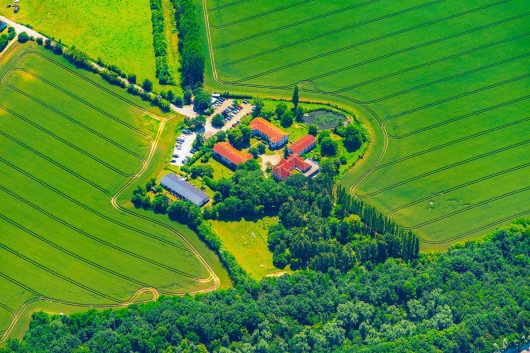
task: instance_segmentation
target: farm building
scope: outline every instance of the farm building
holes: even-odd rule
[[[173,194],[179,197],[187,200],[193,203],[198,206],[202,206],[208,202],[209,198],[207,194],[197,188],[186,181],[179,178],[176,174],[170,173],[161,178],[160,184],[167,190]]]
[[[272,172],[273,177],[278,180],[285,181],[288,177],[292,175],[294,170],[297,170],[307,177],[310,177],[316,174],[319,170],[318,165],[308,160],[304,161],[300,156],[296,154],[291,154],[288,159],[282,159],[277,165],[273,167]]]
[[[309,151],[315,147],[316,145],[316,139],[313,135],[307,134],[292,144],[288,147],[290,153],[301,155]]]
[[[253,134],[261,137],[267,141],[271,149],[277,149],[283,147],[287,143],[288,139],[288,134],[282,130],[266,120],[262,118],[258,117],[253,120],[250,124]]]
[[[251,159],[252,155],[240,151],[234,148],[230,143],[226,142],[219,142],[213,147],[214,156],[218,159],[223,163],[231,168],[234,168],[239,165]]]

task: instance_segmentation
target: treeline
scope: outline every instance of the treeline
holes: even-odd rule
[[[421,260],[408,264],[398,260],[390,260],[369,270],[355,269],[346,273],[320,273],[305,271],[277,278],[267,278],[258,283],[196,296],[163,297],[157,302],[134,305],[121,310],[93,311],[65,316],[35,313],[29,329],[22,341],[10,340],[0,353],[56,352],[67,353],[108,352],[116,353],[143,352],[192,352],[327,353],[331,352],[384,353],[418,352],[427,353],[499,353],[507,346],[516,347],[530,336],[530,309],[528,302],[530,267],[530,221],[520,221],[487,237],[484,242],[471,242],[451,248],[447,253],[423,256]]]
[[[175,82],[170,70],[167,59],[167,53],[168,49],[167,40],[165,34],[165,26],[162,0],[150,0],[151,13],[153,32],[153,43],[155,55],[156,71],[156,76],[158,79],[160,84],[167,85],[174,85]]]
[[[0,53],[3,52],[8,45],[10,41],[14,39],[16,35],[15,29],[13,27],[9,27],[7,30],[7,33],[5,33],[0,35]]]
[[[198,20],[195,6],[192,0],[170,0],[175,9],[175,16],[179,37],[179,49],[181,69],[181,86],[185,89],[194,89],[203,85],[204,79],[205,58],[204,57]]]

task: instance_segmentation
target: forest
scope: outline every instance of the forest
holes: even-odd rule
[[[66,352],[78,353],[87,352],[222,352],[358,352],[362,353],[425,352],[497,352],[502,345],[517,344],[530,334],[530,308],[528,278],[530,274],[530,220],[520,220],[487,236],[483,242],[474,241],[452,247],[447,253],[425,254],[409,263],[399,259],[390,259],[369,269],[361,265],[347,272],[335,271],[322,272],[300,271],[292,275],[265,279],[259,283],[249,282],[231,289],[196,296],[164,297],[158,301],[113,311],[93,311],[65,316],[53,316],[37,312],[23,341],[10,341],[1,353]]]

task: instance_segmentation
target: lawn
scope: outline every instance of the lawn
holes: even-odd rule
[[[277,98],[290,99],[295,84],[301,84],[301,100],[326,102],[353,112],[364,121],[371,135],[371,142],[363,158],[340,181],[355,194],[419,235],[424,250],[444,248],[455,242],[476,237],[515,218],[529,215],[528,198],[530,156],[528,149],[530,130],[528,103],[530,88],[530,54],[529,50],[530,2],[522,0],[461,0],[365,1],[289,0],[231,2],[229,6],[218,6],[227,3],[217,0],[197,1],[203,16],[205,45],[209,51],[207,86],[215,90]]]
[[[25,305],[45,310],[78,309],[116,307],[133,300],[148,300],[152,295],[137,291],[154,288],[161,294],[173,295],[208,290],[231,284],[218,260],[190,229],[150,212],[134,210],[129,205],[130,192],[138,183],[143,184],[163,167],[168,147],[173,142],[178,119],[147,106],[138,98],[126,94],[124,90],[109,85],[97,75],[76,69],[63,59],[33,44],[13,46],[0,60],[0,97],[0,143],[2,147],[0,183],[0,195],[3,201],[0,205],[0,256],[1,260],[0,281],[0,331],[5,331],[18,313],[23,321],[17,321],[15,331],[7,331],[1,340],[16,334],[29,323]],[[114,196],[121,208],[119,212],[110,201]]]
[[[116,65],[128,73],[136,73],[139,82],[147,78],[155,83],[155,89],[161,89],[155,76],[155,61],[153,45],[151,16],[149,0],[138,0],[134,1],[120,0],[109,0],[104,2],[92,0],[77,1],[63,0],[22,0],[20,13],[14,14],[12,9],[5,7],[13,0],[0,0],[0,14],[20,23],[31,25],[34,29],[58,40],[69,46],[74,45],[94,59],[102,58],[105,63]],[[178,61],[178,54],[171,54],[170,58],[176,81],[179,82],[178,73],[174,61]],[[168,49],[173,50],[176,45],[172,40],[168,40]],[[168,19],[166,24],[167,28],[173,22]],[[172,89],[180,92],[179,86]]]
[[[260,279],[268,275],[280,273],[282,271],[278,269],[272,264],[272,253],[268,250],[267,239],[269,227],[277,222],[276,218],[266,217],[257,221],[248,221],[244,220],[227,222],[225,221],[211,221],[213,227],[221,239],[225,247],[235,256],[238,263],[251,275],[256,279]]]

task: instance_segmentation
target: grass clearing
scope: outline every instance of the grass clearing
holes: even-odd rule
[[[150,300],[155,290],[162,294],[172,295],[209,290],[230,285],[227,275],[216,257],[189,228],[170,221],[167,217],[133,209],[128,201],[132,187],[130,180],[138,176],[140,185],[163,168],[168,148],[173,142],[178,119],[145,106],[140,99],[106,83],[99,76],[74,68],[63,59],[31,43],[23,45],[15,44],[0,61],[0,75],[3,79],[0,88],[0,144],[2,148],[0,194],[3,200],[0,206],[0,256],[2,264],[0,272],[0,331],[7,330],[12,320],[16,321],[15,329],[6,331],[1,340],[18,334],[28,323],[26,304],[48,310],[118,307],[132,301]],[[118,194],[116,203],[124,206],[118,211],[110,201]]]
[[[318,0],[304,3],[295,1],[241,2],[209,11],[222,3],[216,0],[196,1],[203,11],[206,44],[210,51],[208,86],[218,90],[290,99],[294,85],[301,82],[301,100],[329,102],[363,117],[371,135],[371,142],[363,159],[342,178],[341,184],[420,236],[423,250],[444,248],[455,242],[476,237],[517,217],[529,216],[528,204],[520,201],[529,185],[528,170],[530,159],[528,152],[530,121],[527,108],[530,89],[530,49],[529,44],[530,4],[523,0],[475,0],[463,2],[455,0],[370,1],[362,2],[352,0],[337,2]]]
[[[268,275],[275,274],[282,271],[272,265],[272,253],[268,250],[267,239],[269,227],[278,222],[276,218],[266,217],[257,221],[251,221],[243,220],[235,222],[217,221],[210,221],[217,234],[219,235],[224,245],[236,258],[239,264],[251,275],[256,279],[260,279]]]

